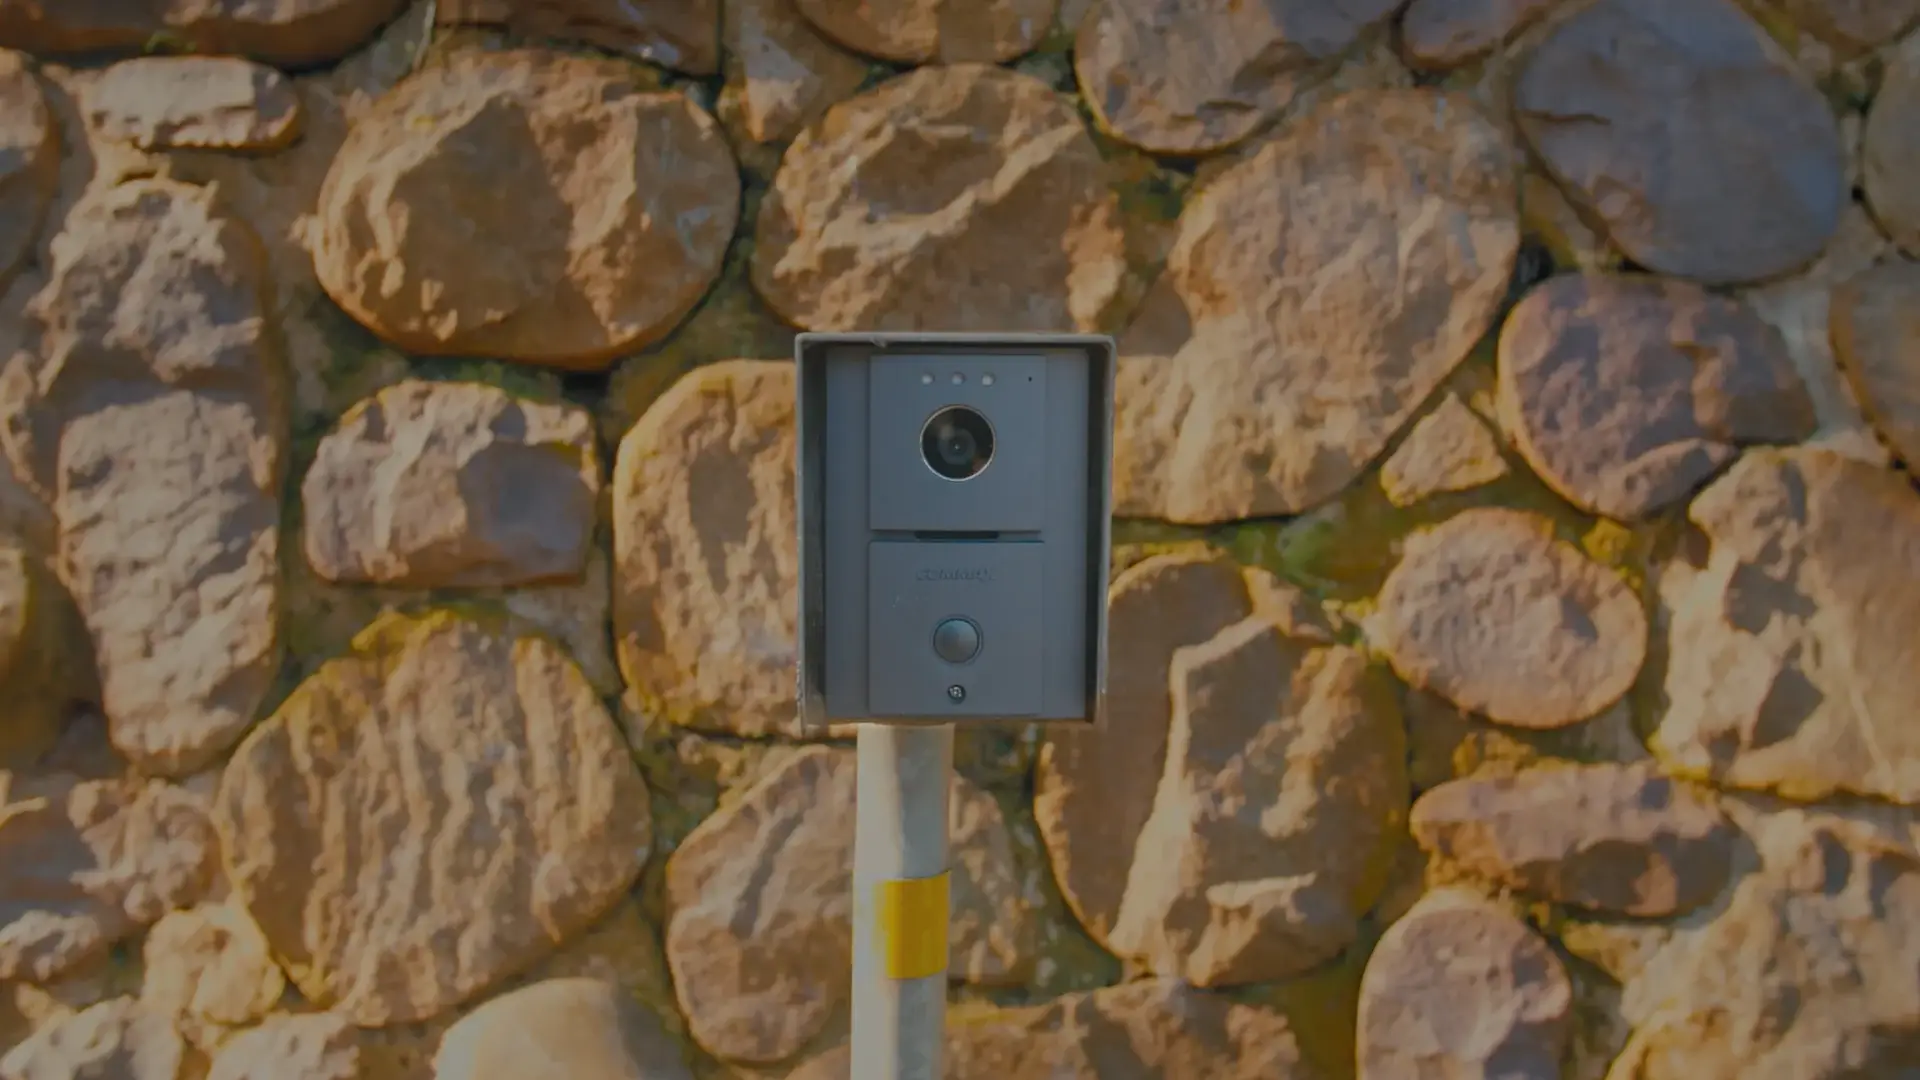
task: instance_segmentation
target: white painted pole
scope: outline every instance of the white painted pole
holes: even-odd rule
[[[856,840],[853,876],[854,904],[851,1058],[851,1080],[941,1080],[943,1071],[949,918],[948,823],[954,730],[951,724],[924,726],[861,724],[858,729]]]

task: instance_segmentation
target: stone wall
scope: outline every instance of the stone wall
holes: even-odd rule
[[[1866,1080],[1920,1066],[1920,496],[1908,472],[1920,447],[1920,2],[1837,0],[933,0],[1,1],[0,169],[0,1079],[13,1080],[844,1077],[852,751],[793,722],[792,336],[796,328],[1104,330],[1121,336],[1111,724],[1104,730],[963,732],[953,797],[952,1078]]]

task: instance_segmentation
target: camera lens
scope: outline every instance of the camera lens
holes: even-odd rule
[[[934,414],[923,429],[922,450],[925,461],[935,473],[949,480],[964,480],[979,474],[990,463],[994,450],[993,430],[985,417],[967,406],[949,406]]]

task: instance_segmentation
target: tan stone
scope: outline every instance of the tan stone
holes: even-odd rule
[[[1153,807],[1140,793],[1155,790],[1165,772],[1172,713],[1170,670],[1177,649],[1205,642],[1253,612],[1242,571],[1230,561],[1201,551],[1151,556],[1116,576],[1109,595],[1108,716],[1099,734],[1064,728],[1046,729],[1035,776],[1035,816],[1065,900],[1095,940],[1106,939],[1120,911],[1137,845]]]
[[[1498,404],[1501,421],[1524,459],[1562,496],[1587,511],[1627,521],[1642,519],[1686,499],[1751,443],[1795,443],[1816,431],[1816,411],[1779,334],[1741,303],[1714,295],[1691,283],[1622,275],[1568,274],[1551,279],[1531,291],[1511,312],[1500,334]]]
[[[1402,542],[1402,557],[1383,586],[1369,636],[1404,680],[1496,722],[1524,728],[1557,728],[1591,718],[1622,697],[1637,677],[1647,652],[1648,621],[1638,599],[1619,577],[1554,536],[1552,523],[1539,515],[1505,508],[1469,509]]]
[[[841,0],[794,0],[798,9],[829,36],[858,51],[901,64],[996,63],[1012,59],[1032,49],[1051,30],[1059,0],[863,0],[857,4]]]
[[[1092,1080],[1122,1077],[1131,1080],[1322,1080],[1327,1075],[1306,1060],[1286,1016],[1276,1011],[1183,986],[1174,980],[1144,980],[1060,997],[1040,1005],[1002,1009],[948,1024],[943,1075],[953,1080]],[[844,1046],[811,1061],[791,1075],[790,1080],[846,1080],[852,1069],[848,1051]]]
[[[1429,852],[1484,879],[1562,904],[1638,917],[1665,917],[1696,909],[1715,898],[1730,877],[1734,832],[1710,795],[1644,767],[1591,765],[1528,769],[1512,776],[1459,779],[1437,786],[1415,802],[1410,821],[1412,835]]]
[[[1142,837],[1154,809],[1154,801],[1142,796],[1157,789],[1166,773],[1174,708],[1170,676],[1178,649],[1201,644],[1252,615],[1279,615],[1261,605],[1269,599],[1284,599],[1284,591],[1262,589],[1259,573],[1247,573],[1228,559],[1198,550],[1151,556],[1116,576],[1110,594],[1108,719],[1100,732],[1061,727],[1046,730],[1034,778],[1034,814],[1067,904],[1096,941],[1108,942],[1122,909]],[[1148,851],[1148,871],[1157,855]]]
[[[719,0],[677,0],[671,3],[636,4],[628,0],[437,0],[436,19],[440,25],[485,24],[506,25],[523,38],[573,41],[698,75],[715,75],[719,66]]]
[[[447,611],[383,617],[356,639],[351,654],[321,666],[237,749],[222,778],[214,811],[233,888],[303,997],[368,1028],[431,1019],[540,959],[602,916],[633,883],[650,850],[652,827],[647,790],[615,725],[576,666],[553,641]]]
[[[54,245],[51,277],[28,305],[28,341],[0,375],[0,444],[30,487],[54,508],[60,527],[60,564],[92,638],[114,745],[133,763],[148,772],[179,776],[199,770],[231,746],[254,719],[278,669],[279,490],[286,437],[284,372],[267,304],[260,242],[248,227],[217,209],[213,192],[163,180],[145,180],[108,188],[73,211]]]
[[[788,1060],[846,1015],[853,927],[851,888],[856,778],[853,752],[816,746],[800,750],[694,829],[667,862],[666,953],[679,1003],[695,1039],[717,1057],[756,1065]],[[989,794],[956,776],[949,801],[953,915],[949,951],[949,977],[961,982],[1018,982],[1031,960],[1035,933],[1002,815]]]
[[[1764,871],[1743,879],[1726,908],[1661,977],[1656,1003],[1608,1074],[1609,1080],[1697,1080],[1704,1077],[1738,1077],[1742,1080],[1825,1080],[1898,1076],[1914,1062],[1914,1029],[1920,1025],[1920,942],[1912,930],[1920,915],[1920,867],[1911,853],[1824,826],[1795,827],[1763,836]]]
[[[613,625],[619,666],[640,709],[700,730],[752,736],[801,733],[794,703],[793,674],[796,653],[797,535],[793,516],[794,394],[791,362],[731,361],[695,369],[654,404],[619,444],[612,481],[615,567]]]
[[[205,1050],[217,1045],[230,1029],[248,1026],[264,1019],[281,998],[286,982],[260,933],[243,910],[230,904],[203,904],[190,909],[171,912],[154,925],[144,942],[144,980],[139,994],[144,1007],[165,1014],[191,1043]]]
[[[758,142],[782,143],[791,139],[829,107],[852,94],[866,78],[867,64],[824,37],[800,13],[793,0],[723,0],[722,36],[726,45],[729,81],[739,92],[747,135]]]
[[[1869,205],[1882,228],[1910,255],[1920,256],[1920,193],[1911,179],[1920,167],[1920,44],[1899,53],[1890,64],[1872,104],[1862,136],[1862,185]]]
[[[1524,136],[1569,194],[1633,261],[1656,272],[1721,285],[1763,280],[1793,271],[1814,259],[1832,238],[1848,198],[1839,128],[1822,95],[1733,0],[1602,0],[1562,22],[1532,54],[1514,88],[1514,108]]]
[[[1519,243],[1513,154],[1497,128],[1463,99],[1423,89],[1349,92],[1300,117],[1255,153],[1217,176],[1187,205],[1169,264],[1171,283],[1192,322],[1192,335],[1172,358],[1133,365],[1116,392],[1116,513],[1197,524],[1301,512],[1333,498],[1368,468],[1487,330],[1506,291]]]
[[[24,0],[0,4],[0,45],[43,54],[136,52],[158,46],[204,53],[245,55],[270,64],[297,67],[337,60],[363,44],[402,9],[407,0],[280,0],[269,5],[247,0]]]
[[[552,979],[515,990],[487,1002],[447,1030],[436,1055],[434,1077],[441,1080],[693,1080],[680,1048],[665,1034],[659,1022],[613,984],[593,979]]]
[[[214,1057],[206,1080],[369,1080],[362,1067],[358,1031],[343,1018],[330,1013],[278,1014],[224,1042]]]
[[[92,677],[91,645],[69,594],[44,565],[22,545],[0,533],[0,699],[7,703],[0,724],[0,766],[30,763],[54,746],[74,704],[97,696]]]
[[[916,331],[990,326],[999,331],[1097,330],[1120,294],[1127,267],[1119,201],[1110,183],[1116,178],[1068,101],[1038,79],[984,64],[923,67],[838,104],[793,141],[758,212],[752,267],[754,288],[779,315],[802,329]]]
[[[1558,1080],[1561,1056],[1572,1033],[1573,989],[1563,965],[1546,942],[1506,911],[1463,891],[1445,890],[1429,895],[1386,931],[1370,957],[1361,983],[1357,1051],[1359,1080]]]
[[[61,150],[59,127],[47,105],[44,90],[27,56],[0,48],[0,288],[4,287],[37,240],[57,185]],[[6,16],[0,11],[0,26]]]
[[[1482,58],[1543,16],[1562,0],[1413,0],[1401,23],[1401,50],[1412,65],[1427,70],[1447,70]]]
[[[1676,769],[1732,787],[1768,789],[1796,799],[1850,793],[1920,803],[1920,732],[1908,721],[1913,700],[1920,700],[1920,498],[1904,475],[1819,449],[1748,451],[1746,455],[1694,501],[1688,514],[1711,547],[1700,567],[1679,560],[1665,568],[1661,592],[1671,651],[1664,680],[1665,696],[1651,748]]]
[[[274,68],[232,57],[144,57],[113,64],[90,88],[87,103],[89,121],[102,137],[128,142],[144,150],[199,149],[270,151],[283,148],[300,134],[301,104],[296,86]]]
[[[1502,479],[1510,472],[1491,430],[1457,395],[1448,392],[1439,405],[1414,425],[1401,445],[1387,460],[1381,470],[1380,483],[1387,498],[1396,506],[1407,507],[1433,496],[1469,490]]]
[[[121,997],[102,1003],[48,1025],[0,1057],[0,1080],[191,1080],[189,1051],[163,1016],[143,1010],[133,998]]]
[[[326,580],[428,588],[527,585],[582,577],[593,537],[601,476],[591,416],[578,406],[525,400],[485,384],[408,380],[354,406],[321,442],[302,484],[305,555]]]
[[[1391,682],[1356,649],[1316,646],[1287,638],[1271,618],[1256,615],[1223,630],[1208,641],[1174,651],[1169,674],[1172,718],[1164,772],[1138,843],[1120,908],[1106,943],[1115,953],[1140,960],[1147,970],[1204,987],[1277,980],[1302,973],[1337,954],[1354,940],[1360,919],[1383,889],[1407,809],[1406,743]]]
[[[552,51],[463,52],[400,84],[351,127],[321,191],[313,259],[320,283],[339,305],[386,340],[415,354],[494,357],[594,371],[663,337],[691,310],[718,275],[738,217],[739,177],[718,125],[682,94],[642,91],[624,62]]]
[[[1366,34],[1396,10],[1395,0],[1271,0],[1107,0],[1079,25],[1074,54],[1079,87],[1105,131],[1153,153],[1191,155],[1215,152],[1237,144],[1281,113],[1298,95],[1329,74],[1340,58]]]
[[[1834,290],[1831,311],[1831,330],[1833,347],[1853,390],[1898,457],[1910,466],[1920,465],[1920,263],[1897,261],[1875,267],[1853,277]]]
[[[58,775],[42,781],[16,784],[0,794],[0,875],[0,980],[20,979],[45,984],[77,970],[170,911],[197,903],[213,886],[218,862],[216,839],[199,798],[162,781],[77,781]]]

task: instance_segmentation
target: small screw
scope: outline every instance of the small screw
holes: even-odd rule
[[[950,685],[947,689],[947,695],[952,702],[957,704],[963,702],[966,696],[966,692],[963,686],[956,684]]]

